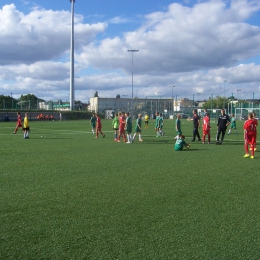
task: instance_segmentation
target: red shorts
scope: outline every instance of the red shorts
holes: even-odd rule
[[[122,134],[120,133],[125,133],[125,129],[123,128],[119,128],[119,133]]]
[[[22,124],[21,123],[17,123],[17,127],[22,127]]]
[[[210,130],[207,130],[203,129],[203,134],[205,135],[209,135],[210,134]]]
[[[256,142],[256,136],[254,135],[246,135],[246,143],[249,144],[255,144]]]

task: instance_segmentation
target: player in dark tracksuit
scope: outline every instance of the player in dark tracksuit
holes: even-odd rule
[[[216,145],[218,145],[222,143],[224,138],[227,127],[230,123],[230,119],[228,115],[225,114],[225,110],[223,109],[221,109],[221,113],[218,119],[217,128],[218,128],[217,130],[216,141]],[[219,141],[220,135],[221,133],[221,141]]]
[[[190,141],[194,142],[197,135],[198,141],[201,141],[200,135],[198,130],[200,127],[200,118],[197,113],[197,110],[194,109],[193,112],[193,118],[189,120],[192,121],[193,121],[193,139]]]

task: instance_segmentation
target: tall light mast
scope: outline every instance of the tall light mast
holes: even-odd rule
[[[74,110],[74,103],[75,97],[74,91],[75,93],[74,86],[74,6],[75,0],[70,0],[71,4],[71,42],[70,59],[70,109],[71,111]]]

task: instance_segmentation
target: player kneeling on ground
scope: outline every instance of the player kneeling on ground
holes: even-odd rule
[[[177,135],[176,138],[176,142],[174,146],[174,150],[177,151],[182,151],[185,146],[188,150],[190,147],[190,145],[185,142],[185,136],[183,135]]]

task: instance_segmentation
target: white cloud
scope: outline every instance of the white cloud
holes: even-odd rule
[[[0,63],[1,65],[22,63],[29,64],[37,61],[55,59],[59,58],[70,49],[70,13],[66,11],[56,11],[40,9],[35,9],[27,15],[25,15],[17,10],[15,6],[12,3],[11,5],[7,5],[0,9],[0,54],[1,58]],[[91,25],[83,24],[83,16],[75,15],[75,48],[78,49],[84,44],[90,43],[95,37],[99,33],[104,31],[107,25],[104,23],[99,23]]]
[[[120,16],[116,16],[118,17],[115,17],[109,20],[108,22],[112,24],[118,24],[127,23],[131,21],[130,19]]]
[[[186,7],[175,3],[170,5],[166,12],[155,12],[145,16],[145,23],[139,26],[135,31],[127,32],[121,37],[105,38],[99,41],[97,35],[105,32],[109,23],[120,24],[129,20],[120,16],[109,19],[108,23],[85,24],[81,15],[75,15],[75,43],[76,53],[75,74],[76,99],[88,100],[93,95],[94,90],[98,90],[101,96],[114,97],[118,94],[131,96],[131,88],[132,56],[126,49],[139,49],[140,51],[134,54],[134,88],[138,90],[138,96],[155,96],[157,91],[161,91],[163,96],[171,97],[172,91],[171,86],[175,84],[174,95],[191,98],[195,94],[199,92],[207,98],[213,93],[221,93],[224,80],[227,80],[227,91],[233,91],[237,88],[237,84],[246,84],[244,93],[249,92],[254,88],[258,88],[260,80],[259,65],[253,63],[249,64],[242,64],[241,60],[247,60],[260,54],[260,28],[245,22],[253,15],[260,10],[260,4],[256,1],[236,0],[231,2],[230,6],[226,6],[225,1],[213,0],[197,4],[193,7]],[[18,10],[13,4],[4,6],[0,10],[0,79],[3,83],[0,89],[5,92],[7,91],[18,94],[34,93],[41,98],[50,99],[68,99],[69,87],[69,59],[68,55],[70,47],[70,13],[66,11],[55,11],[36,8],[26,15]],[[96,71],[89,76],[83,72],[92,68]],[[250,83],[250,89],[246,88]]]
[[[169,10],[165,13],[161,12],[151,14],[146,16],[147,20],[146,24],[135,31],[125,33],[124,38],[105,39],[97,45],[92,44],[86,47],[79,60],[103,69],[113,69],[124,68],[130,72],[131,66],[126,67],[127,48],[133,48],[141,50],[135,57],[138,61],[136,65],[136,72],[146,74],[157,74],[173,72],[192,71],[202,69],[206,69],[231,66],[237,63],[242,59],[247,59],[260,53],[260,28],[243,22],[254,11],[259,10],[259,6],[246,5],[242,0],[244,12],[237,12],[237,5],[233,4],[232,8],[227,9],[223,1],[212,1],[201,4],[198,4],[192,8],[185,7],[178,4],[173,4],[169,6]],[[98,55],[99,59],[95,59]]]

